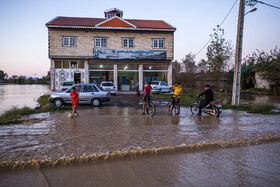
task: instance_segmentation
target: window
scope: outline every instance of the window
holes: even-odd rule
[[[80,69],[84,69],[84,61],[78,61],[78,68]]]
[[[63,37],[63,46],[76,46],[76,37]]]
[[[113,13],[107,13],[107,18],[110,18],[115,16],[117,14]]]
[[[62,68],[60,59],[59,61],[55,61],[55,68],[59,69]]]
[[[77,62],[75,61],[71,61],[71,68],[73,69],[77,69]]]
[[[73,87],[67,90],[66,93],[70,93],[72,88],[74,88],[76,92],[80,93],[81,87],[79,86],[73,86]]]
[[[106,47],[107,45],[107,38],[95,38],[95,47]]]
[[[164,39],[153,39],[153,48],[164,48]]]
[[[63,68],[65,69],[69,69],[69,61],[64,60],[63,63]]]
[[[83,88],[83,92],[94,92],[94,90],[92,86],[90,85],[84,85]]]
[[[133,48],[134,46],[134,39],[130,38],[124,38],[123,41],[123,48]]]

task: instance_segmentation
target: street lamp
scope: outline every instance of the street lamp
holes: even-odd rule
[[[255,8],[245,13],[244,16],[248,14],[249,13],[253,12],[257,10],[257,8]]]

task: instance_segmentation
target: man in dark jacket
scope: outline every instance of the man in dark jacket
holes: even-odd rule
[[[212,90],[209,85],[205,85],[204,92],[196,96],[199,97],[203,95],[207,96],[204,98],[206,99],[201,100],[199,107],[198,117],[199,116],[201,116],[202,110],[203,106],[204,107],[212,101],[214,100],[214,94]]]

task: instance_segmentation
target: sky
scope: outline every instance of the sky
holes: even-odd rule
[[[9,76],[16,75],[36,76],[39,77],[46,75],[50,67],[50,61],[48,57],[48,39],[46,23],[57,16],[82,17],[103,18],[105,10],[115,7],[124,12],[123,19],[142,19],[163,20],[176,27],[174,47],[174,60],[181,61],[185,55],[190,53],[195,54],[205,45],[216,26],[221,23],[235,2],[236,0],[143,0],[139,1],[123,0],[61,0],[0,0],[0,70],[4,70]],[[257,11],[250,13],[245,16],[244,28],[243,51],[243,57],[254,52],[258,49],[268,52],[277,46],[280,47],[280,9],[274,8],[260,4],[256,4]],[[222,26],[225,32],[224,39],[232,41],[233,46],[235,46],[236,40],[239,0],[237,1],[234,7]],[[198,62],[206,57],[206,47],[194,58]],[[261,0],[265,2],[280,7],[280,0]],[[252,9],[246,6],[246,12]]]

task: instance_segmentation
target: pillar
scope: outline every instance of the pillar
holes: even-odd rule
[[[113,69],[114,83],[115,86],[117,91],[118,91],[118,69],[117,64],[114,64]]]
[[[139,66],[139,91],[143,91],[143,66],[141,63]]]
[[[172,86],[172,62],[171,62],[168,68],[168,85]]]
[[[55,60],[53,59],[49,60],[51,61],[50,74],[50,81],[51,89],[53,92],[56,88],[55,87]]]
[[[88,79],[90,79],[89,74],[89,61],[87,60],[84,61],[85,75],[85,83],[89,83],[90,80]]]

